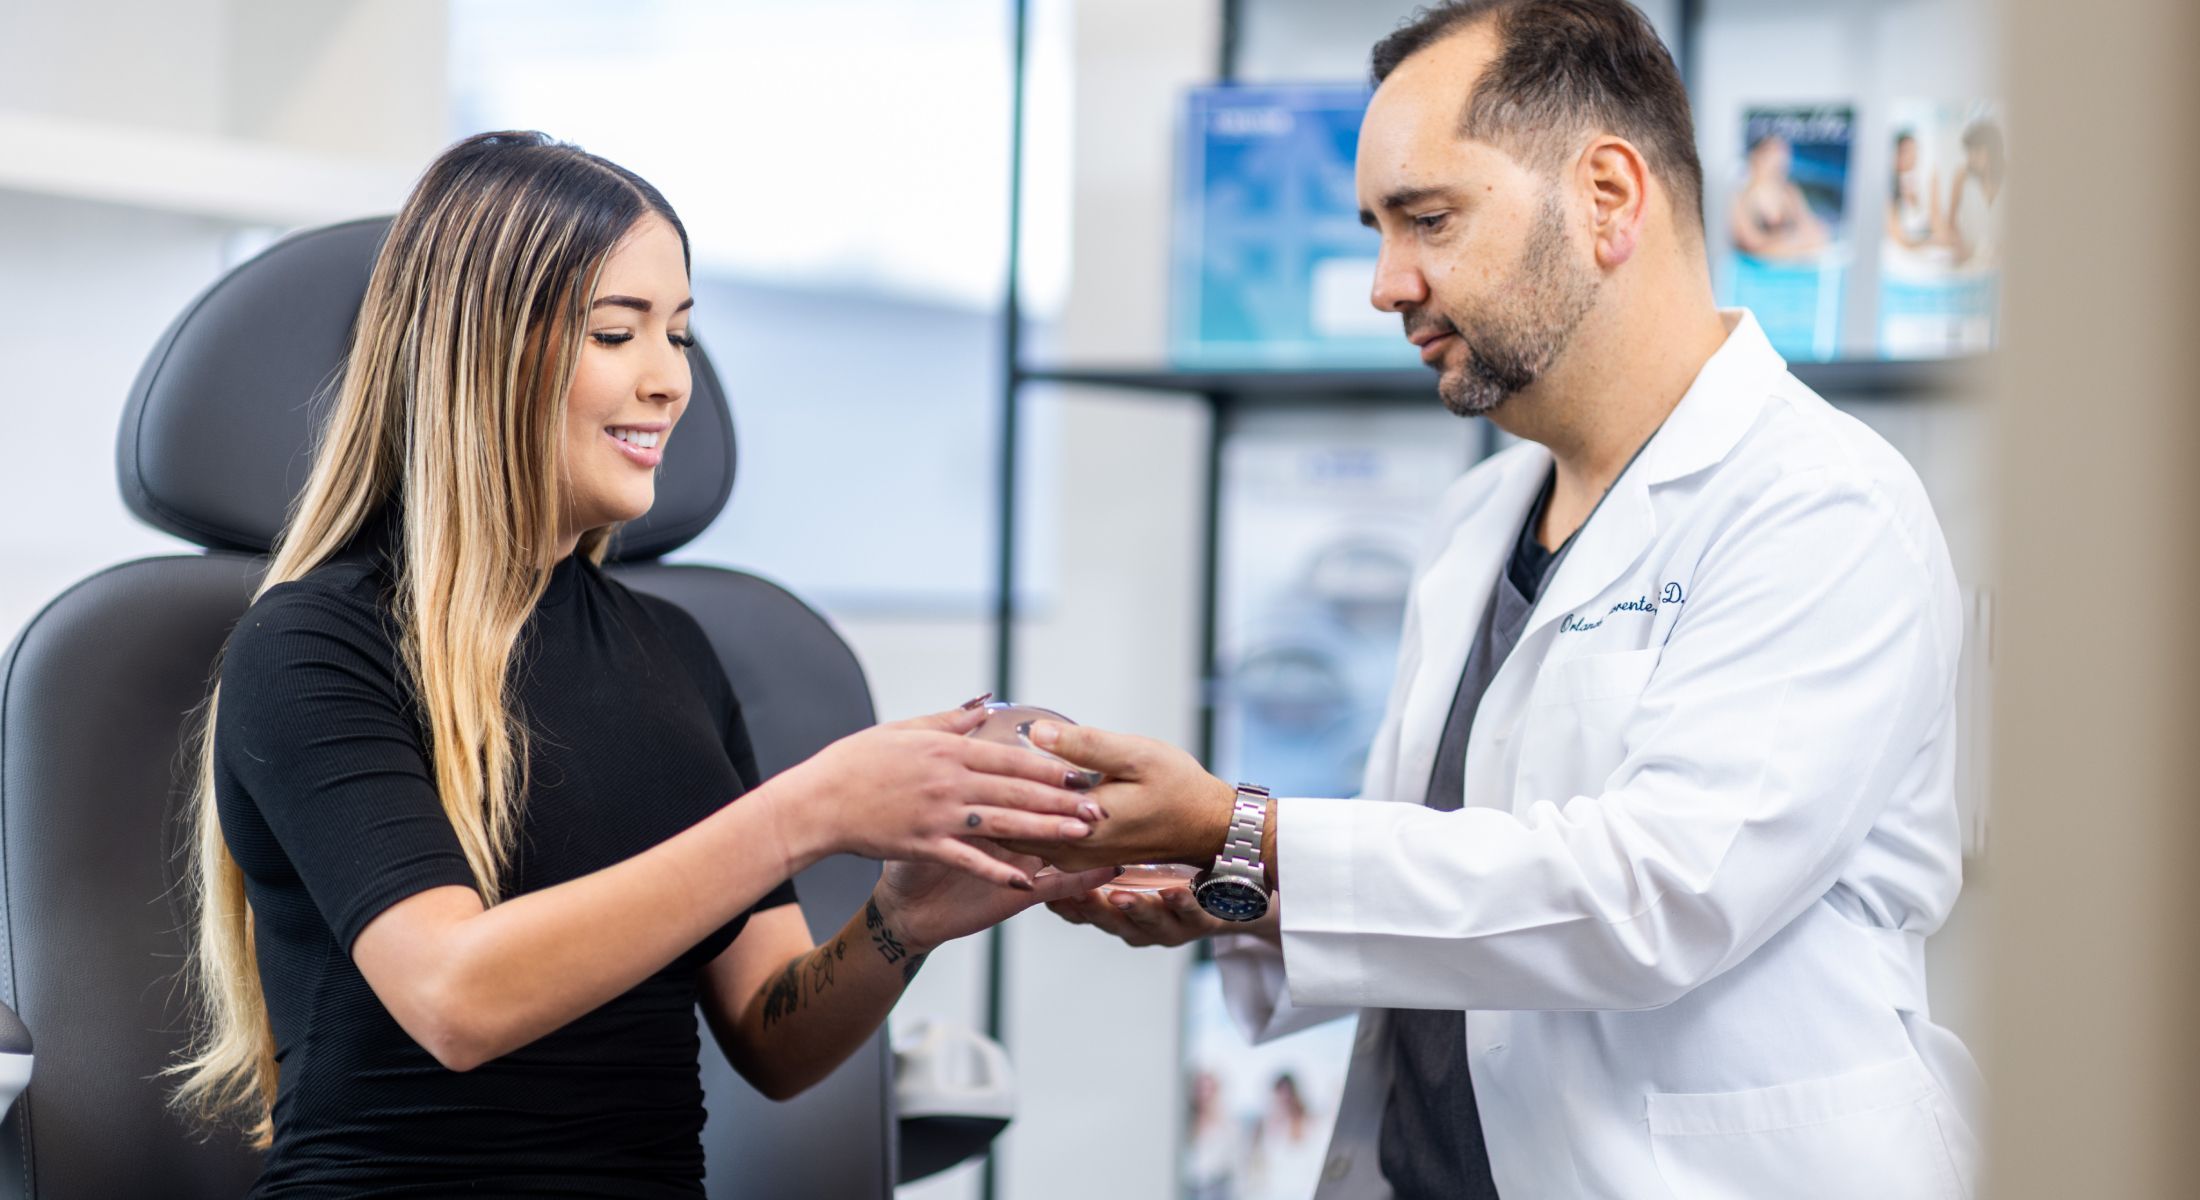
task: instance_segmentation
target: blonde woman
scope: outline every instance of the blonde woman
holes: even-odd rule
[[[535,133],[499,133],[464,140],[432,164],[395,220],[374,269],[324,439],[260,593],[230,639],[212,707],[196,804],[200,1033],[176,1099],[203,1119],[238,1118],[268,1154],[255,1196],[486,1195],[659,1197],[703,1194],[696,1003],[733,1066],[767,1096],[788,1097],[817,1082],[875,1031],[929,949],[1039,902],[1094,887],[1108,872],[1043,878],[990,838],[1077,839],[1099,818],[1039,756],[963,738],[980,714],[964,709],[862,732],[761,783],[736,698],[699,626],[681,609],[612,582],[598,568],[613,529],[650,509],[655,473],[690,395],[686,233],[664,198],[631,172]],[[890,860],[872,899],[823,947],[812,944],[788,879],[836,851]]]

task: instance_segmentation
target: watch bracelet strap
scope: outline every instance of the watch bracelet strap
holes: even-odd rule
[[[1231,821],[1224,844],[1215,864],[1216,870],[1226,866],[1235,866],[1251,872],[1264,873],[1262,847],[1267,811],[1272,799],[1268,789],[1259,786],[1239,783]]]

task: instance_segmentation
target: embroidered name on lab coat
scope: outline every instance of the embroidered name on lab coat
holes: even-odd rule
[[[1597,620],[1585,620],[1570,613],[1561,622],[1561,633],[1587,632],[1600,627],[1611,615],[1622,613],[1654,615],[1662,606],[1645,595],[1615,603]],[[1685,603],[1685,597],[1681,585],[1676,582],[1668,582],[1661,591],[1661,601],[1666,604]]]

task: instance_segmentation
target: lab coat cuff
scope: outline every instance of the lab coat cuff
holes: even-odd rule
[[[1367,975],[1360,926],[1356,867],[1360,839],[1370,815],[1370,804],[1357,800],[1289,798],[1279,801],[1276,839],[1278,891],[1289,898],[1281,907],[1281,938],[1286,983],[1292,1004],[1308,1006],[1363,1006]]]
[[[1284,1008],[1285,980],[1280,948],[1258,936],[1241,934],[1214,935],[1211,942],[1226,1009],[1248,1041],[1256,1044],[1266,1039],[1279,1008]]]

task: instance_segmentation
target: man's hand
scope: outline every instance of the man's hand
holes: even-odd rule
[[[1235,788],[1207,772],[1190,754],[1157,740],[1041,720],[1033,725],[1030,735],[1033,744],[1077,765],[1104,773],[1107,781],[1084,795],[1104,814],[1089,836],[1072,841],[1002,843],[1019,853],[1041,856],[1065,871],[1138,863],[1172,862],[1209,867],[1223,847],[1235,801]]]
[[[1152,946],[1174,947],[1217,934],[1251,934],[1275,942],[1280,938],[1280,897],[1272,897],[1269,913],[1256,921],[1228,923],[1203,911],[1188,888],[1167,888],[1158,893],[1102,888],[1065,898],[1048,900],[1047,907],[1070,923],[1090,925],[1135,947]]]
[[[1247,932],[1247,925],[1221,921],[1200,908],[1188,888],[1177,887],[1154,893],[1115,889],[1090,891],[1064,899],[1049,901],[1046,907],[1072,924],[1091,925],[1133,947],[1157,946],[1176,947],[1220,932]]]

